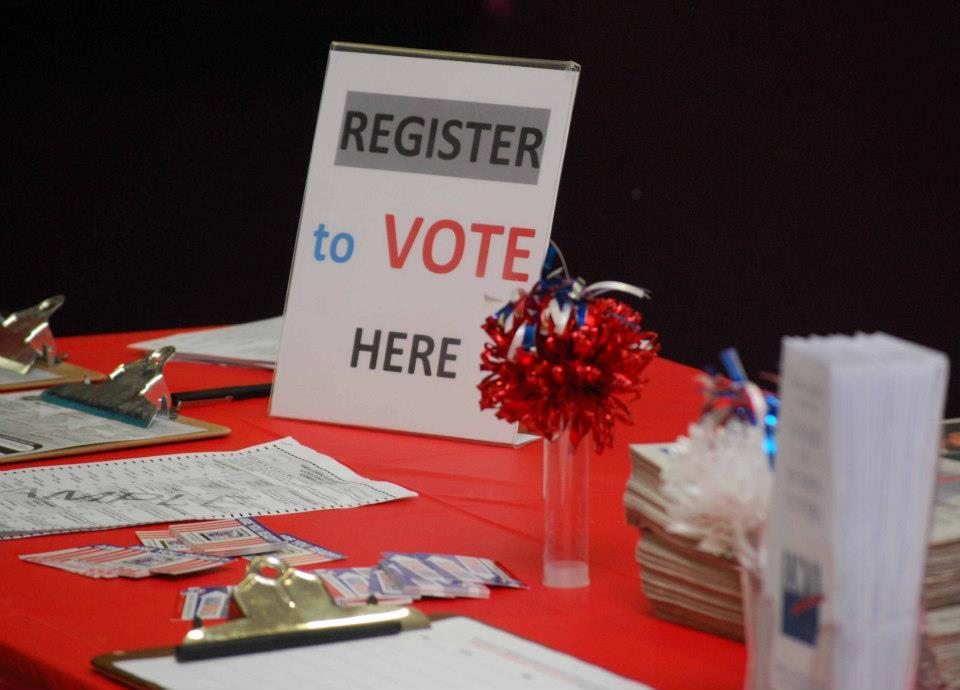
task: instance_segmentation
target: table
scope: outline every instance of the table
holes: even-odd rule
[[[634,551],[638,532],[626,524],[621,498],[629,471],[627,443],[672,440],[697,416],[700,403],[692,369],[661,358],[648,368],[650,381],[642,399],[632,405],[636,424],[618,428],[615,448],[591,459],[591,587],[577,590],[552,590],[541,586],[542,510],[542,445],[539,441],[519,449],[268,417],[266,399],[207,405],[190,410],[191,415],[233,428],[227,438],[78,456],[41,462],[59,464],[206,450],[232,450],[286,436],[331,456],[364,476],[394,482],[420,493],[417,498],[366,507],[261,518],[270,529],[291,533],[349,555],[335,565],[356,566],[375,564],[381,551],[428,551],[495,557],[530,586],[530,590],[494,590],[489,600],[425,600],[419,604],[426,613],[455,612],[495,625],[661,689],[739,689],[743,683],[744,649],[741,644],[655,619],[642,593]],[[93,671],[89,659],[105,651],[177,644],[190,626],[175,618],[179,591],[185,587],[236,584],[247,562],[240,559],[215,572],[179,579],[95,580],[20,561],[17,555],[95,543],[126,545],[138,543],[132,528],[0,541],[0,688],[119,688]],[[106,372],[137,355],[125,345],[173,331],[146,332],[62,338],[59,343],[75,363]],[[268,382],[272,372],[173,361],[165,368],[171,391]],[[9,470],[31,464],[4,465]]]

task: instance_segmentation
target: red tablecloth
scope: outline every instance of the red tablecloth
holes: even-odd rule
[[[268,528],[293,534],[349,555],[339,566],[373,565],[384,550],[441,552],[488,556],[499,560],[530,586],[530,590],[495,590],[489,600],[422,601],[426,613],[455,612],[495,625],[661,689],[740,689],[745,653],[743,645],[655,619],[642,593],[634,553],[638,533],[625,522],[621,498],[629,471],[627,443],[673,440],[696,415],[699,405],[692,369],[661,359],[649,368],[650,384],[634,407],[635,425],[618,429],[616,447],[592,459],[591,494],[591,587],[579,590],[553,590],[541,586],[542,474],[540,441],[520,449],[271,418],[264,399],[196,407],[193,416],[229,426],[233,432],[226,438],[81,456],[41,462],[59,464],[205,450],[232,450],[289,435],[368,477],[391,481],[420,493],[417,498],[366,507],[262,518]],[[92,670],[90,658],[106,651],[176,644],[190,627],[175,618],[179,591],[185,587],[236,584],[247,561],[239,560],[209,574],[178,579],[95,580],[20,561],[18,555],[92,543],[137,544],[132,528],[0,542],[0,688],[117,688]],[[136,355],[125,344],[170,333],[169,331],[63,338],[60,343],[75,363],[106,372]],[[167,365],[167,377],[172,391],[269,381],[271,372],[175,362]]]

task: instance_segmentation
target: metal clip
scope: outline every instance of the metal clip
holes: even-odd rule
[[[188,632],[175,654],[179,662],[313,644],[397,633],[406,630],[430,627],[429,618],[413,607],[384,606],[373,604],[354,607],[342,607],[336,604],[317,575],[290,567],[273,555],[255,557],[249,564],[245,578],[234,588],[232,596],[246,617],[207,627],[198,627]]]
[[[144,427],[148,426],[158,414],[168,417],[177,416],[172,408],[170,394],[162,373],[164,365],[174,354],[175,347],[166,346],[149,353],[140,359],[117,367],[109,376],[108,380],[98,384],[84,383],[70,383],[58,385],[43,392],[41,398],[51,403],[82,410],[89,413]]]
[[[22,374],[27,374],[34,366],[42,361],[51,366],[61,361],[49,323],[49,317],[62,306],[65,300],[64,295],[58,295],[45,299],[35,306],[10,314],[0,322],[0,367]]]

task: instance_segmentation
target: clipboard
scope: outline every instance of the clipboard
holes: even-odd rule
[[[50,317],[65,303],[64,295],[56,295],[43,300],[36,305],[0,318],[0,392],[47,387],[64,383],[101,380],[106,377],[98,372],[64,362],[66,355],[61,354],[49,324]]]
[[[373,602],[362,606],[343,607],[336,604],[319,577],[288,565],[274,555],[263,555],[250,560],[245,578],[232,590],[232,597],[245,617],[206,627],[196,627],[189,631],[180,645],[129,651],[117,651],[95,657],[91,662],[98,672],[129,687],[165,690],[161,686],[119,667],[119,663],[132,660],[171,657],[187,664],[192,661],[318,644],[369,638],[428,628],[431,619],[412,606],[383,606]]]
[[[138,360],[118,366],[104,383],[93,384],[85,377],[82,382],[61,384],[34,396],[21,392],[0,396],[0,444],[0,464],[225,436],[231,432],[227,427],[179,415],[174,408],[162,372],[164,364],[174,354],[174,348],[168,347],[150,353]],[[51,404],[56,406],[57,416],[51,415]]]
[[[179,415],[175,421],[195,428],[195,431],[167,435],[100,443],[87,444],[30,453],[20,453],[10,456],[0,455],[0,465],[14,463],[91,453],[142,447],[172,443],[222,437],[226,436],[232,431],[229,427]],[[0,443],[4,436],[0,431]]]
[[[129,687],[156,690],[191,689],[199,685],[230,690],[271,687],[324,687],[323,673],[329,674],[331,684],[343,688],[346,680],[376,688],[385,676],[404,686],[441,690],[450,686],[449,678],[457,678],[462,686],[482,688],[532,686],[551,687],[560,676],[569,687],[652,690],[646,686],[549,647],[467,617],[440,614],[428,617],[414,608],[371,605],[359,607],[336,607],[316,575],[289,568],[273,556],[260,556],[249,564],[247,577],[234,589],[233,598],[248,617],[189,631],[180,647],[164,647],[100,655],[91,660],[96,671]],[[194,650],[204,648],[207,631],[239,631],[243,627],[251,628],[255,643],[246,648],[215,649],[213,654],[180,658],[194,636]],[[362,619],[370,613],[380,615],[382,623],[395,628],[356,631],[361,626],[341,625],[345,618]],[[336,631],[332,638],[299,640],[289,634],[312,628]],[[231,634],[211,634],[214,648],[230,640]],[[278,571],[276,578],[263,573],[266,566]],[[306,609],[305,616],[294,613]],[[304,678],[314,680],[305,686]]]
[[[141,678],[116,666],[119,662],[137,659],[143,659],[169,657],[174,655],[175,647],[169,646],[131,651],[117,651],[95,657],[92,661],[95,670],[110,679],[131,688],[153,690],[167,690],[162,686],[158,685],[146,679]]]
[[[43,388],[66,383],[78,383],[86,380],[95,381],[101,381],[107,377],[102,373],[67,362],[63,361],[50,365],[41,362],[33,370],[45,372],[55,375],[48,378],[31,378],[29,374],[25,375],[18,375],[13,372],[1,371],[0,375],[21,379],[0,382],[0,393],[5,392]]]

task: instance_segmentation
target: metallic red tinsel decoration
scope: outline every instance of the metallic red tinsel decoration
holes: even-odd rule
[[[566,427],[574,444],[591,433],[597,452],[612,446],[614,421],[632,423],[632,417],[624,400],[637,398],[646,382],[641,373],[659,352],[658,334],[641,329],[641,314],[618,300],[607,298],[589,298],[581,295],[582,282],[566,280],[558,284],[538,284],[531,293],[521,293],[519,298],[495,316],[488,317],[483,327],[490,338],[481,356],[481,370],[491,372],[478,386],[481,392],[481,409],[496,408],[496,417],[511,422],[518,422],[528,431],[553,439]],[[552,314],[557,314],[558,299],[572,305],[572,313],[561,330],[557,331]]]

